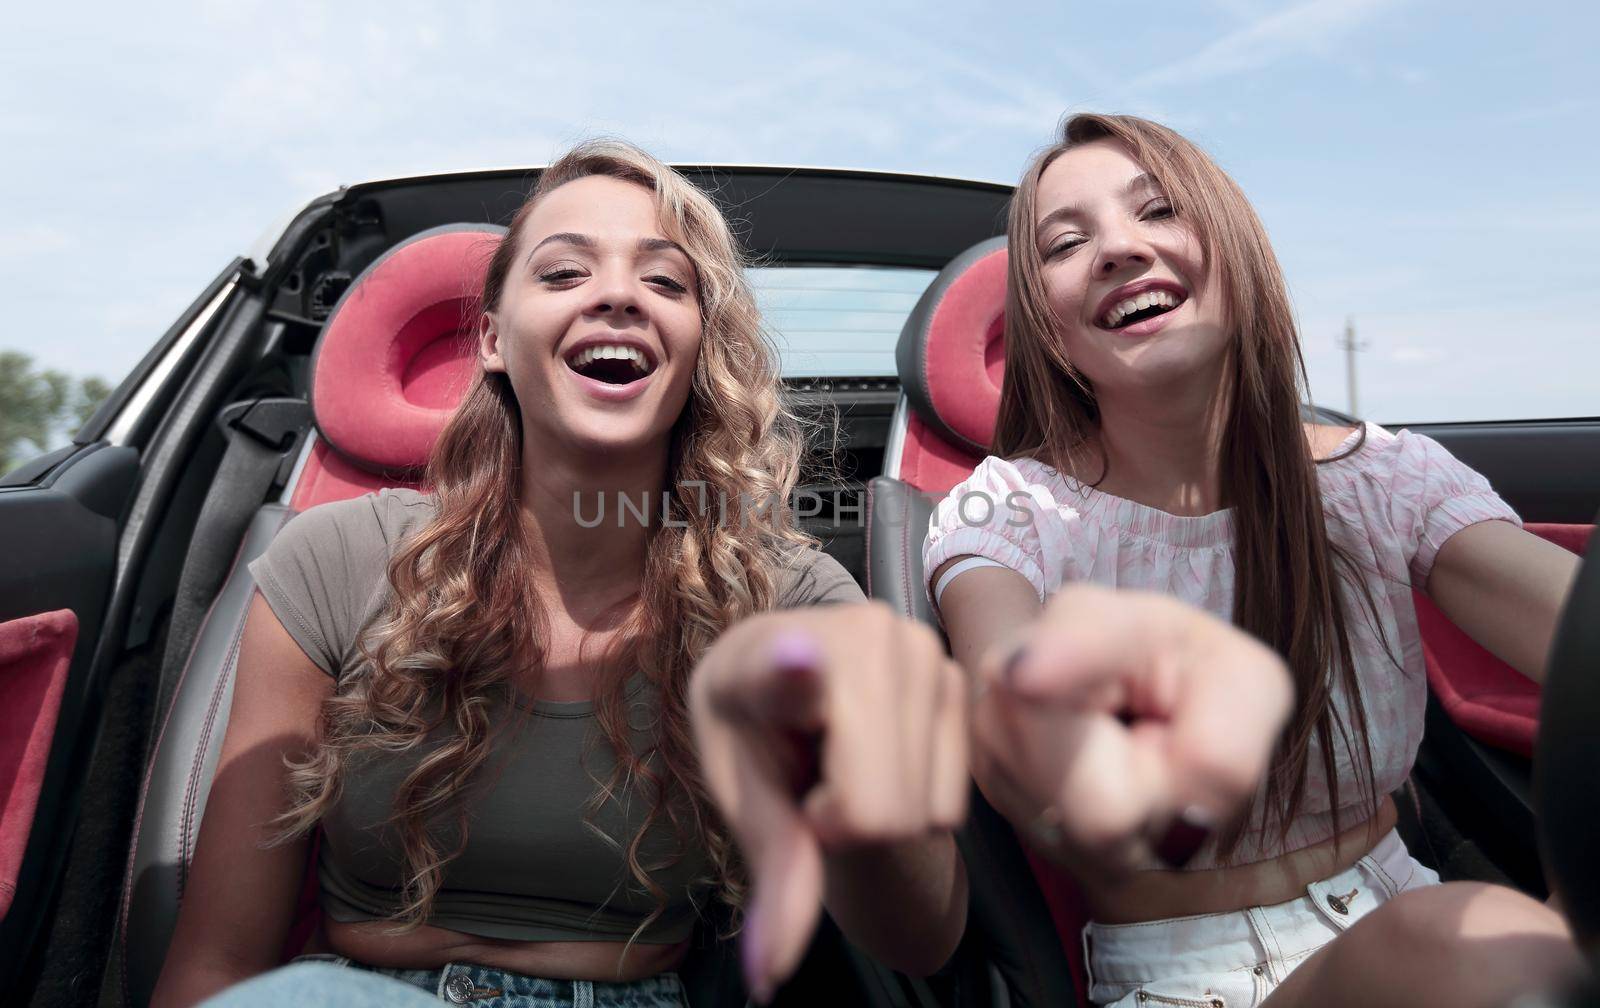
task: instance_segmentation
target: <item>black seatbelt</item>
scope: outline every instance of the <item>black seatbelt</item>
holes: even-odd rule
[[[199,513],[178,583],[158,687],[154,716],[159,730],[205,614],[229,573],[250,520],[272,491],[285,485],[297,454],[295,449],[312,421],[310,407],[304,400],[291,398],[263,398],[229,405],[219,419],[228,440],[226,451]]]

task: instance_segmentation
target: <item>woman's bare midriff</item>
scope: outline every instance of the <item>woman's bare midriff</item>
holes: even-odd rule
[[[1093,920],[1102,923],[1130,923],[1236,910],[1285,902],[1304,895],[1308,885],[1349,868],[1368,853],[1395,825],[1398,816],[1392,799],[1384,797],[1372,819],[1348,828],[1329,840],[1264,861],[1240,866],[1196,871],[1140,871],[1112,886],[1086,880],[1085,893]]]
[[[391,968],[436,969],[450,963],[471,963],[543,978],[622,982],[633,981],[676,969],[687,951],[688,941],[668,945],[603,941],[563,941],[529,942],[495,939],[426,925],[400,935],[386,933],[393,925],[384,921],[341,923],[326,920],[307,946],[306,952],[331,952],[367,965]]]

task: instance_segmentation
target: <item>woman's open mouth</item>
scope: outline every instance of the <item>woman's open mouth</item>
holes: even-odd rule
[[[654,372],[656,365],[649,355],[638,347],[622,344],[590,344],[567,358],[567,366],[580,376],[611,386],[626,386],[647,377]]]
[[[1111,330],[1120,330],[1173,311],[1187,300],[1186,295],[1162,288],[1146,291],[1119,301],[1102,314],[1097,321],[1101,327]]]

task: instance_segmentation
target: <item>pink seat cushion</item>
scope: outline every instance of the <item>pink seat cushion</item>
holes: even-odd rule
[[[999,248],[977,260],[949,284],[928,321],[921,366],[929,401],[940,420],[967,443],[967,449],[980,449],[992,443],[1004,370],[1004,318],[1007,252]]]
[[[317,349],[311,382],[313,409],[320,435],[356,468],[406,479],[425,464],[435,439],[477,372],[475,335],[479,316],[477,302],[487,265],[504,230],[485,225],[459,225],[429,230],[400,244],[368,268],[345,293],[330,317]]]
[[[349,499],[390,487],[419,488],[420,482],[374,472],[358,467],[332,449],[324,442],[319,441],[313,444],[306,466],[291,495],[290,506],[296,513],[321,503]]]

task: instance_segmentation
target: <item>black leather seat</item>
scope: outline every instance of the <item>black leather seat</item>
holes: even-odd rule
[[[113,962],[123,1004],[145,1005],[158,977],[174,927],[210,784],[220,753],[231,704],[238,645],[255,585],[245,566],[263,552],[293,513],[286,505],[274,504],[262,507],[249,526],[233,566],[198,635],[148,765],[123,892]]]
[[[1003,361],[1004,239],[990,239],[957,256],[934,280],[909,317],[898,344],[897,360],[902,393],[890,435],[884,474],[868,483],[868,585],[871,596],[887,601],[901,613],[934,624],[925,584],[921,551],[934,505],[981,460],[991,435]],[[1038,1008],[1076,1005],[1080,996],[1048,905],[1012,827],[973,789],[970,819],[958,838],[969,874],[969,926],[956,960],[948,969],[958,979],[958,1003]]]

